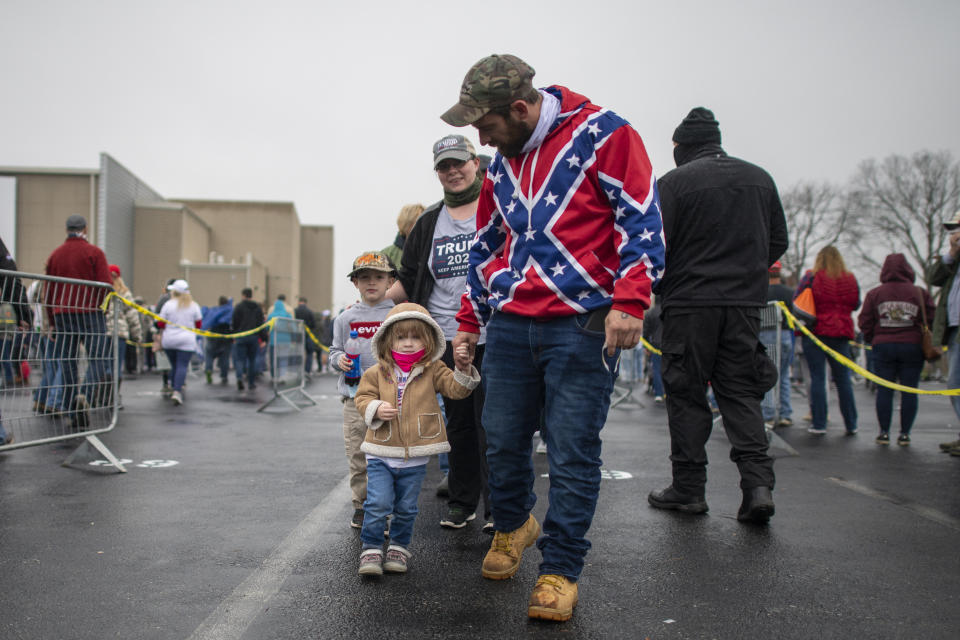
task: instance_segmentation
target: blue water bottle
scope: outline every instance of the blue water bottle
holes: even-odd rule
[[[357,330],[351,330],[350,335],[344,347],[346,357],[352,361],[352,366],[344,375],[345,381],[348,386],[357,386],[362,375],[362,370],[360,360],[360,347],[359,334]]]

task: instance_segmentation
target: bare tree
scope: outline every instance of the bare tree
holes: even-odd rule
[[[908,157],[893,154],[878,163],[874,158],[862,162],[851,182],[846,205],[850,219],[857,222],[849,226],[849,239],[861,259],[879,269],[886,253],[903,252],[919,270],[919,274],[929,289],[924,268],[939,254],[947,233],[941,224],[953,217],[960,207],[960,166],[948,151],[935,152],[923,150]]]
[[[848,209],[842,206],[840,188],[830,183],[801,182],[784,191],[781,195],[789,236],[789,247],[781,259],[787,278],[799,278],[805,268],[812,267],[806,262],[821,248],[827,245],[837,243],[845,231],[847,223]]]

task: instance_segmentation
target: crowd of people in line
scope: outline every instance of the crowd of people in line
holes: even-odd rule
[[[671,483],[647,496],[652,507],[690,514],[706,514],[706,444],[719,412],[742,481],[738,522],[763,526],[775,515],[773,464],[766,430],[792,426],[791,363],[798,335],[786,321],[764,315],[768,300],[794,304],[803,296],[813,299],[807,318],[812,335],[799,337],[809,376],[810,434],[822,437],[828,425],[827,365],[831,370],[846,434],[858,433],[858,416],[849,369],[820,347],[850,358],[857,327],[870,348],[869,369],[882,378],[915,388],[925,359],[925,328],[932,328],[932,343],[948,347],[950,389],[960,387],[960,279],[960,217],[949,222],[950,250],[931,267],[930,282],[944,291],[936,306],[902,253],[886,256],[878,285],[861,300],[859,285],[835,246],[824,247],[794,288],[783,283],[779,259],[788,246],[787,225],[776,187],[766,170],[725,153],[714,112],[700,106],[689,111],[672,135],[676,168],[656,179],[641,138],[623,118],[563,86],[533,87],[534,68],[513,55],[490,55],[466,72],[458,102],[441,116],[448,125],[475,127],[480,143],[498,149],[495,158],[480,156],[466,135],[446,135],[432,145],[432,164],[443,198],[431,206],[407,205],[400,210],[397,237],[388,247],[355,257],[347,274],[360,299],[331,320],[329,313],[315,314],[302,297],[291,310],[282,295],[266,310],[246,288],[235,306],[227,296],[205,310],[191,299],[188,282],[172,278],[155,306],[158,322],[125,308],[118,316],[118,332],[131,342],[153,342],[144,359],[148,368],[165,354],[164,390],[176,404],[183,403],[187,367],[198,347],[190,327],[235,336],[205,340],[205,381],[227,384],[231,357],[239,390],[254,389],[265,362],[266,320],[298,318],[330,349],[327,365],[337,372],[353,511],[349,525],[360,530],[359,575],[407,572],[418,500],[429,456],[445,456],[446,474],[437,492],[449,501],[439,526],[458,530],[479,517],[493,539],[479,566],[483,578],[502,581],[518,573],[524,551],[536,543],[542,557],[527,609],[531,618],[565,621],[573,615],[599,491],[601,440],[621,351],[635,348],[643,335],[655,348],[647,359],[655,402],[665,406],[670,437]],[[64,358],[47,390],[63,389],[63,399],[37,398],[38,406],[83,409],[92,396],[77,379],[74,356],[81,340],[90,356],[102,355],[106,364],[92,376],[120,375],[121,358],[88,337],[108,332],[99,306],[106,289],[80,303],[66,287],[48,306],[58,336],[45,363]],[[125,299],[135,299],[100,250],[85,241],[82,216],[67,220],[68,239],[48,260],[47,274],[104,282]],[[538,432],[549,467],[549,503],[542,523],[535,518],[533,443]],[[876,387],[877,444],[890,444],[893,390]],[[906,447],[917,412],[916,394],[902,393],[897,443]],[[306,373],[325,365],[322,350],[307,340]],[[15,302],[14,324],[31,320]],[[960,440],[941,447],[960,457]],[[3,300],[17,299],[7,280]],[[778,370],[768,353],[781,353]]]

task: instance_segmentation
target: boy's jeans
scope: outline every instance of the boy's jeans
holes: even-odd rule
[[[585,329],[587,314],[541,321],[504,312],[496,312],[488,325],[482,376],[487,387],[482,421],[486,430],[492,514],[498,531],[513,531],[524,524],[536,500],[531,454],[533,433],[540,427],[541,409],[546,419],[541,434],[546,443],[550,482],[549,505],[543,524],[543,535],[538,542],[543,557],[539,574],[559,574],[575,580],[580,575],[590,543],[585,537],[593,519],[600,485],[601,447],[600,431],[606,421],[619,353],[608,359],[604,352],[604,332]]]
[[[374,458],[367,460],[367,496],[364,505],[364,518],[361,534],[363,549],[382,548],[388,515],[393,514],[390,530],[391,543],[407,548],[410,544],[415,519],[418,512],[418,499],[426,468],[426,464],[401,468],[392,468],[382,460]]]

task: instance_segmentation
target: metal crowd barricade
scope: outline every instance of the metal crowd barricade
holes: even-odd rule
[[[4,379],[0,395],[0,422],[10,442],[0,441],[0,452],[28,447],[84,439],[63,464],[69,465],[91,455],[90,447],[94,448],[119,472],[127,471],[97,436],[116,427],[119,402],[117,372],[120,345],[117,328],[119,304],[110,305],[105,314],[100,305],[112,289],[109,284],[19,272],[0,270],[0,281],[3,285],[0,303],[5,310],[15,309],[18,320],[14,327],[3,325],[0,367]],[[12,286],[17,279],[24,289]]]
[[[760,325],[761,339],[767,351],[767,354],[773,362],[779,376],[781,358],[783,358],[781,340],[783,314],[775,302],[769,302],[761,311],[761,321]],[[778,423],[781,416],[780,384],[779,379],[770,392],[773,394],[774,408],[774,424]],[[773,338],[772,342],[763,339],[764,337]]]
[[[263,411],[280,398],[298,411],[302,410],[298,402],[315,405],[316,401],[303,391],[306,379],[305,370],[305,334],[303,321],[284,317],[275,317],[268,344],[268,354],[271,376],[271,385],[275,396],[258,408],[258,412]]]
[[[642,380],[643,362],[643,346],[638,346],[631,349],[621,349],[618,376],[614,384],[614,388],[611,395],[610,408],[614,408],[626,403],[632,403],[644,407],[643,403],[632,396],[634,392],[638,381]]]

